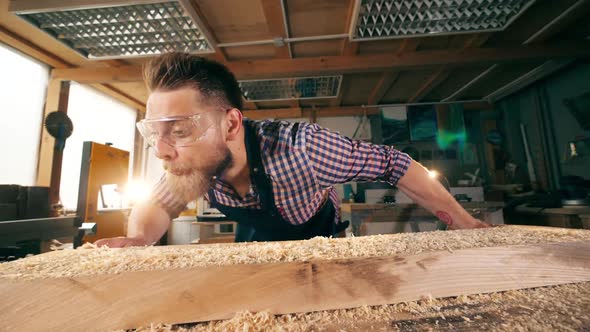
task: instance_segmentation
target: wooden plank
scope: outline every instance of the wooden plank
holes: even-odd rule
[[[463,65],[483,63],[491,63],[525,61],[554,58],[573,57],[585,58],[590,57],[590,42],[572,42],[541,45],[530,45],[507,48],[484,48],[461,50],[445,50],[414,52],[408,52],[394,56],[387,54],[347,56],[334,56],[286,59],[250,60],[231,61],[226,64],[238,79],[251,79],[277,77],[288,75],[301,75],[327,73],[377,72],[385,70],[428,68],[433,66],[448,65]],[[73,80],[83,83],[127,82],[141,80],[141,66],[123,66],[115,68],[96,68],[56,69],[52,74],[55,79]]]
[[[435,298],[494,292],[586,281],[590,280],[590,242],[562,242],[560,243],[497,247],[431,252],[416,255],[243,265],[124,273],[118,274],[68,278],[40,279],[27,281],[2,279],[0,284],[3,300],[0,304],[0,317],[6,330],[31,331],[62,329],[92,331],[103,331],[109,329],[127,329],[154,323],[182,323],[226,319],[243,310],[256,311],[267,310],[272,314],[279,314],[339,309],[413,301],[428,296]]]
[[[51,183],[54,164],[54,155],[55,139],[47,131],[43,125],[41,127],[40,139],[39,156],[37,164],[36,186],[42,186],[49,187]],[[43,117],[44,120],[50,112],[59,111],[61,107],[67,106],[68,93],[63,94],[62,92],[65,88],[69,90],[69,83],[51,79],[48,83]],[[61,100],[62,96],[66,98],[66,101]]]
[[[281,1],[275,0],[261,0],[261,4],[263,9],[269,32],[273,35],[273,38],[288,38],[288,33],[285,29],[286,23],[284,20],[283,10],[281,5]],[[280,47],[275,46],[275,56],[278,58],[291,58],[291,53],[288,45],[286,44]]]

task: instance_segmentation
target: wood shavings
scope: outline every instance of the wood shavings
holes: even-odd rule
[[[145,332],[175,331],[182,332],[236,331],[406,331],[450,330],[469,331],[474,330],[497,331],[581,331],[590,326],[590,282],[469,296],[470,305],[464,308],[464,298],[434,299],[433,304],[421,301],[388,305],[341,310],[324,311],[301,314],[273,315],[266,312],[253,313],[243,312],[228,320],[193,324],[175,325],[153,325],[148,328],[141,328],[136,331]],[[552,298],[552,302],[538,301],[540,297]],[[492,297],[499,301],[491,301]]]
[[[484,229],[438,232],[408,233],[332,239],[319,237],[306,241],[199,245],[179,246],[116,248],[97,247],[91,244],[86,244],[81,248],[93,250],[63,250],[0,264],[0,278],[10,278],[16,275],[21,279],[51,278],[103,274],[113,274],[131,271],[147,271],[223,265],[301,261],[398,255],[411,255],[429,251],[450,250],[507,245],[519,245],[565,241],[590,241],[590,230],[534,230],[508,226]]]

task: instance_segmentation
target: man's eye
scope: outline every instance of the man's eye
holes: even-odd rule
[[[171,132],[171,136],[176,137],[185,137],[190,135],[190,130],[186,129],[173,129]]]

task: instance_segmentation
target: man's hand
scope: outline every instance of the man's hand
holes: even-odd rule
[[[122,237],[117,237],[113,238],[107,238],[98,240],[93,243],[98,247],[107,246],[113,248],[133,247],[136,246],[144,246],[151,245],[151,243],[147,243],[145,240],[136,238]]]
[[[467,229],[482,228],[487,228],[491,227],[491,225],[487,223],[481,221],[475,218],[471,217],[472,218],[466,218],[462,220],[457,220],[448,226],[449,231],[450,230]]]

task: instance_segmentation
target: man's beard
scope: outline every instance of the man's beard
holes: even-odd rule
[[[216,156],[215,161],[199,169],[193,168],[187,165],[177,164],[173,165],[165,164],[167,170],[165,175],[168,188],[171,193],[179,199],[187,203],[203,196],[210,189],[215,177],[218,177],[231,166],[233,161],[231,153],[227,146],[222,146],[220,151]],[[174,172],[181,175],[172,174]]]

